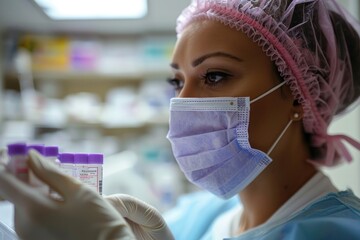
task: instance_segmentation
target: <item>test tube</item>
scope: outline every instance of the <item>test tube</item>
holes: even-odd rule
[[[75,177],[76,177],[75,165],[74,164],[74,154],[72,153],[60,153],[59,155],[60,167],[62,172],[70,176]]]
[[[90,185],[90,183],[88,180],[88,166],[87,168],[88,160],[88,154],[82,153],[75,153],[74,156],[74,162],[76,170],[76,178],[83,183],[87,184],[85,185]]]
[[[59,152],[59,148],[56,146],[45,146],[44,151],[44,156],[48,159],[51,164],[53,164],[58,168],[60,168],[60,162],[58,158]],[[55,191],[50,188],[49,187],[49,192],[50,196],[51,196],[55,199],[61,199],[61,196],[55,192]]]
[[[93,186],[94,190],[98,192],[101,196],[102,195],[103,181],[103,161],[104,157],[103,154],[98,153],[88,154],[88,162],[89,174],[91,177],[94,184]]]
[[[27,152],[27,148],[25,143],[12,143],[14,144],[9,144],[7,145],[8,157],[8,164],[7,166],[11,173],[13,174],[21,180],[25,182],[29,182],[29,171],[27,163],[28,159]]]
[[[27,151],[31,150],[29,149],[33,149],[35,150],[42,155],[44,155],[44,151],[45,145],[43,144],[31,144],[27,145]]]
[[[49,161],[53,163],[58,167],[60,167],[60,162],[58,158],[59,154],[59,148],[56,146],[45,146],[44,151],[44,155]]]
[[[33,186],[38,188],[42,188],[45,192],[48,187],[39,179],[36,176],[32,171],[29,171],[29,183]],[[44,144],[31,144],[27,145],[27,151],[31,150],[32,149],[36,150],[36,151],[42,155],[44,155]]]

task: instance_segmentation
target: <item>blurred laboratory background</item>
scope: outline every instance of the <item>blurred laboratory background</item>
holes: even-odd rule
[[[104,194],[128,193],[139,197],[163,210],[171,207],[179,195],[196,189],[186,181],[178,169],[171,152],[170,145],[165,137],[168,130],[168,109],[169,99],[174,96],[174,91],[166,80],[170,75],[169,62],[176,38],[175,31],[175,22],[177,17],[190,0],[100,0],[101,7],[89,4],[96,1],[76,0],[47,1],[43,0],[0,0],[0,147],[4,147],[9,143],[20,141],[59,146],[62,152],[97,152],[105,154],[104,169]],[[333,169],[325,169],[339,188],[352,188],[356,194],[360,196],[360,157],[358,152],[352,151],[355,159],[352,163]],[[360,140],[360,108],[356,107],[349,115],[334,122],[329,130],[334,133],[345,133]],[[360,8],[358,0],[339,0],[354,16],[358,17]],[[67,12],[53,8],[61,4],[71,6]]]

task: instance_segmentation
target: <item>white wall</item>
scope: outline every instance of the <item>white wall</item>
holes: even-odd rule
[[[329,175],[335,185],[341,190],[343,190],[347,188],[351,188],[357,196],[360,196],[360,152],[352,147],[347,145],[354,159],[351,164],[343,164],[337,167],[325,169],[325,173]],[[358,107],[348,114],[342,118],[333,122],[330,128],[329,132],[333,133],[342,133],[352,137],[359,141],[360,139],[360,107]]]
[[[4,59],[3,50],[4,50],[3,45],[3,40],[2,33],[0,30],[0,126],[3,116],[3,110],[4,108],[2,98],[3,100],[3,76],[4,66],[4,62],[3,57]],[[1,132],[1,127],[0,130]]]
[[[359,0],[337,0],[337,2],[338,2],[344,6],[355,16],[359,18]]]
[[[329,175],[335,185],[341,190],[343,190],[347,188],[351,188],[357,196],[360,196],[360,152],[347,144],[354,159],[352,163],[348,164],[343,164],[337,167],[330,169],[325,169],[325,173]],[[334,134],[335,133],[342,133],[350,136],[359,141],[360,139],[360,106],[357,106],[353,111],[341,118],[333,122],[330,128],[329,132]],[[359,0],[338,0],[340,3],[345,5],[353,15],[359,17]]]

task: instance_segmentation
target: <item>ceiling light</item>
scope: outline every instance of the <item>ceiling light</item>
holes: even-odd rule
[[[147,0],[34,0],[49,17],[56,20],[77,20],[100,19],[135,19],[144,17],[147,13]]]

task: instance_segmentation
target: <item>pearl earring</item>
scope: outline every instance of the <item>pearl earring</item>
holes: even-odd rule
[[[294,117],[295,119],[299,118],[299,114],[298,113],[294,113]]]

